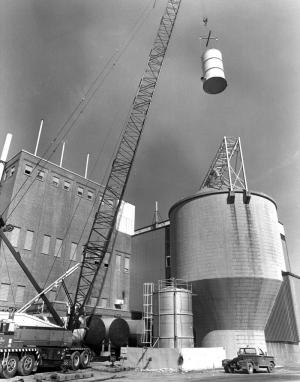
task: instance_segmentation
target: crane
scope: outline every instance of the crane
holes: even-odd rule
[[[128,118],[115,156],[110,171],[107,182],[104,188],[100,203],[93,222],[88,239],[83,252],[83,259],[74,300],[69,319],[68,328],[73,329],[77,327],[79,317],[84,314],[85,307],[88,302],[105,256],[111,255],[116,233],[115,226],[117,217],[124,195],[133,163],[144,127],[149,109],[175,22],[178,12],[180,6],[181,0],[168,0],[164,15],[162,16],[157,34],[152,48],[150,52],[146,69],[140,81],[137,92],[134,98]],[[103,285],[104,277],[100,282],[100,292]]]
[[[103,260],[106,254],[110,256],[116,236],[115,227],[118,213],[120,209],[132,166],[137,150],[155,89],[172,32],[181,2],[181,0],[168,0],[164,14],[161,19],[157,34],[150,53],[145,71],[139,83],[121,139],[112,164],[106,185],[102,194],[100,203],[93,222],[86,245],[84,246],[83,257],[74,300],[71,305],[68,329],[73,330],[78,326],[79,318],[84,313],[84,309],[89,299]],[[0,217],[0,236],[44,302],[52,315],[57,325],[64,326],[63,322],[46,296],[44,292],[39,286],[29,270],[23,262],[19,253],[15,251],[9,240],[4,234],[5,230],[14,229],[6,225],[2,217]],[[100,283],[100,292],[104,281],[104,277]],[[70,294],[67,295],[70,303]]]

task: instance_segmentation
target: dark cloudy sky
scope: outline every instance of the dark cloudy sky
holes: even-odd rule
[[[127,200],[136,205],[137,226],[142,226],[152,222],[155,199],[159,202],[161,216],[166,219],[169,208],[179,199],[197,191],[224,135],[241,136],[249,188],[266,193],[277,201],[279,218],[285,226],[289,250],[294,272],[300,273],[300,205],[299,201],[300,183],[300,124],[300,4],[299,0],[183,0],[153,101],[126,195]],[[38,153],[55,162],[59,161],[61,147],[52,155],[46,149],[76,108],[85,106],[78,119],[76,113],[65,128],[63,134],[75,122],[66,139],[64,167],[83,175],[86,153],[91,153],[89,178],[101,182],[127,115],[167,1],[159,0],[0,0],[0,142],[3,142],[6,132],[14,134],[10,157],[22,149],[33,152],[41,118],[45,119],[44,128]],[[222,51],[228,87],[224,93],[214,96],[205,94],[202,89],[200,56],[204,52],[199,37],[206,32],[202,22],[203,15],[208,17],[210,27],[220,40],[214,45]],[[82,101],[92,83],[95,95]]]

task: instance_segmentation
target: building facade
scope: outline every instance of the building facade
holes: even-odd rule
[[[100,201],[101,191],[101,186],[94,182],[59,166],[22,150],[6,163],[1,183],[0,196],[0,210],[6,223],[14,225],[14,230],[6,234],[15,248],[19,253],[41,288],[48,286],[71,267],[82,260],[83,247],[88,238],[89,232]],[[134,206],[127,203],[123,203],[118,219],[118,234],[113,254],[111,259],[105,259],[104,265],[107,269],[107,274],[101,296],[98,296],[97,288],[94,288],[89,304],[98,307],[98,311],[114,314],[116,312],[120,314],[129,315],[129,281],[131,246],[130,234],[134,232]],[[1,281],[0,286],[0,309],[6,309],[13,307],[18,308],[35,296],[36,292],[4,243],[1,243],[0,268]],[[48,298],[64,313],[67,308],[67,299],[60,285],[54,287],[48,294]],[[72,299],[75,293],[79,272],[78,270],[65,280]]]

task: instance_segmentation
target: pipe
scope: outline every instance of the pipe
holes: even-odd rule
[[[0,180],[1,180],[5,165],[5,163],[7,159],[8,153],[12,138],[12,134],[8,133],[6,136],[5,142],[3,147],[1,156],[0,161]]]
[[[38,136],[37,140],[34,154],[35,156],[37,155],[37,151],[39,143],[40,138],[43,125],[43,121],[44,122],[42,118],[40,125]]]
[[[89,161],[89,155],[90,155],[88,152],[86,162],[85,172],[85,176],[84,176],[86,180],[87,178],[88,167]]]
[[[62,151],[60,161],[60,165],[58,166],[62,167],[63,158],[64,154],[65,146],[65,142],[63,142]]]

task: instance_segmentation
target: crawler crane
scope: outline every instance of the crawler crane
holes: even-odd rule
[[[84,341],[76,347],[72,340],[72,334],[80,325],[81,316],[85,316],[85,307],[89,300],[96,282],[100,294],[104,281],[103,272],[100,272],[105,256],[111,256],[113,245],[116,235],[115,226],[117,217],[129,178],[130,173],[146,120],[148,112],[172,32],[180,5],[181,0],[168,0],[165,12],[161,19],[157,35],[150,53],[146,69],[140,81],[136,95],[133,101],[127,122],[104,189],[99,207],[94,219],[87,243],[84,248],[83,257],[75,297],[72,305],[68,324],[66,330],[62,320],[39,286],[22,260],[20,255],[13,247],[4,233],[9,227],[1,217],[0,226],[0,236],[29,279],[45,303],[54,318],[56,325],[47,324],[47,328],[40,329],[41,323],[34,317],[30,325],[15,317],[8,317],[0,322],[0,375],[6,378],[12,378],[17,372],[22,375],[28,375],[40,365],[68,364],[70,368],[75,370],[80,367],[85,367],[89,364],[91,353],[88,342]]]

